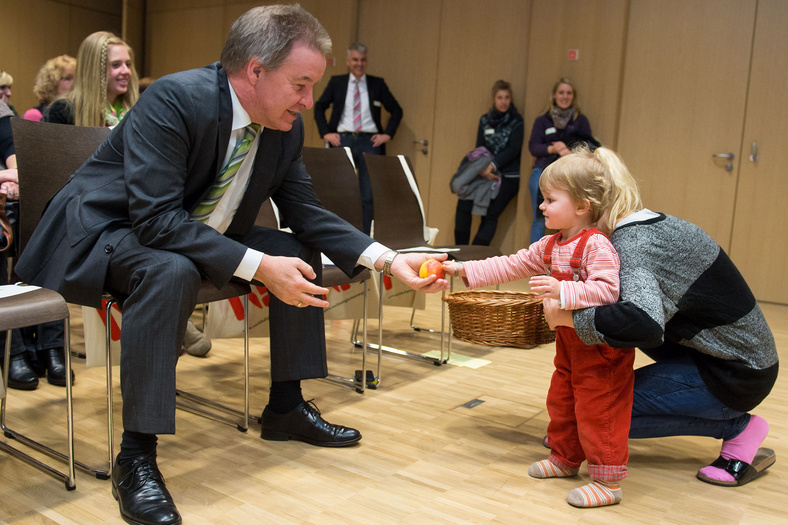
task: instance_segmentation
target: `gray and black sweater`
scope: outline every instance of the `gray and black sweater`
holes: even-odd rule
[[[730,408],[746,412],[758,405],[771,391],[778,375],[778,357],[773,336],[753,295],[739,271],[719,245],[701,228],[678,218],[645,210],[631,216],[612,233],[611,240],[620,257],[621,299],[615,304],[575,311],[574,324],[579,337],[587,344],[605,343],[618,348],[638,347],[656,362],[682,352],[691,352],[706,385],[712,394]]]

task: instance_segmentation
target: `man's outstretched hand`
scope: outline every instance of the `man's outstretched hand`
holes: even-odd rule
[[[444,261],[449,256],[445,253],[422,253],[401,253],[396,256],[393,261],[390,269],[392,275],[411,288],[418,291],[426,293],[435,293],[449,288],[449,283],[446,279],[440,278],[435,275],[430,275],[425,278],[419,278],[419,270],[423,262],[429,259],[435,259],[439,261]],[[380,269],[386,257],[386,253],[379,260],[375,267]]]

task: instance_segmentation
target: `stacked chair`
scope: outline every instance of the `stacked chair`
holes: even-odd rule
[[[468,245],[430,246],[426,241],[425,213],[411,163],[405,155],[387,156],[364,154],[371,181],[374,206],[374,226],[373,235],[376,240],[390,248],[400,251],[416,251],[420,248],[439,252],[446,251],[450,258],[459,261],[475,260],[501,255],[501,251],[488,246]],[[451,358],[451,331],[449,326],[448,344],[444,344],[444,338],[447,330],[445,321],[446,308],[442,302],[441,320],[441,357],[437,359],[384,346],[384,351],[408,357],[432,361],[436,366],[446,362]],[[381,315],[379,339],[382,339],[382,280],[381,283]],[[411,326],[418,331],[438,332],[413,326],[413,315],[411,315]],[[450,277],[450,281],[453,290],[454,278]]]

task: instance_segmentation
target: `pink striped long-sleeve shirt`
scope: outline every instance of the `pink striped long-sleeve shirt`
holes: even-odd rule
[[[619,258],[615,249],[607,237],[601,234],[593,234],[588,240],[581,260],[580,273],[581,281],[562,281],[561,298],[561,307],[568,310],[578,309],[615,303],[619,296]],[[465,283],[470,288],[482,287],[526,278],[535,275],[546,274],[543,256],[549,236],[545,236],[527,248],[508,256],[493,257],[483,260],[463,262],[465,273]],[[554,271],[563,272],[571,272],[570,259],[580,238],[581,234],[565,242],[555,242],[552,254],[552,266]]]

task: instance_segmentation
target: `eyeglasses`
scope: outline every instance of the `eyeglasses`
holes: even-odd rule
[[[0,85],[0,91],[4,91],[6,90],[10,91],[12,86],[10,85]]]

